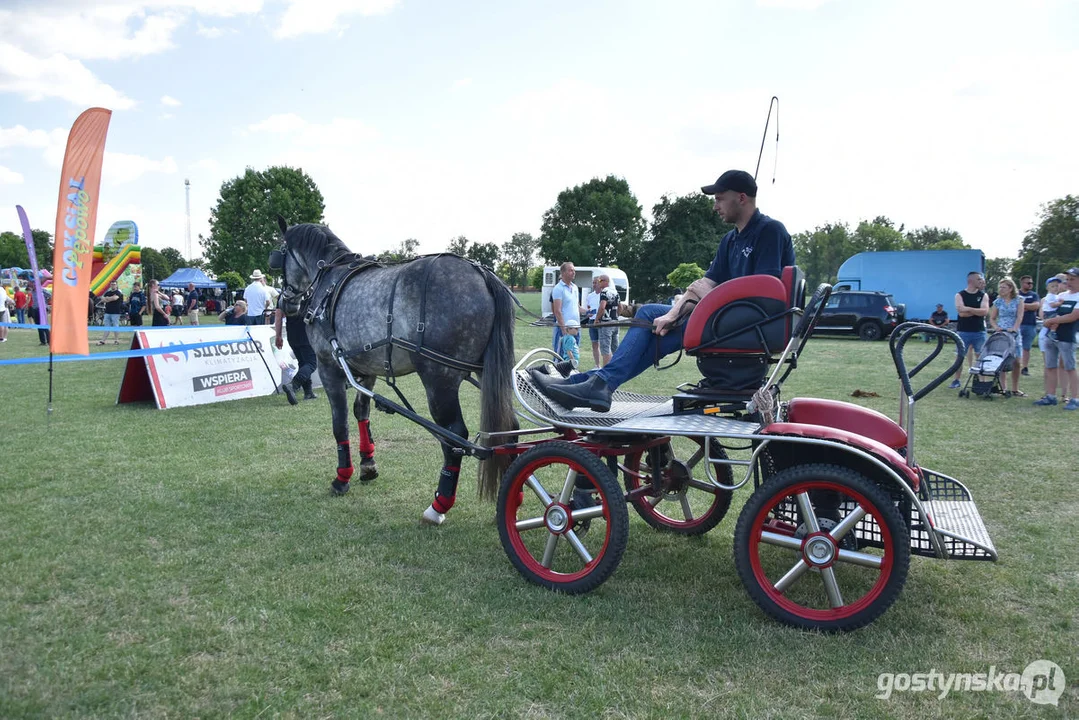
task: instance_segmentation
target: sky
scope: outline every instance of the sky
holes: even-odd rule
[[[1014,257],[1045,202],[1079,192],[1079,92],[1079,1],[915,0],[549,0],[541,3],[463,0],[0,0],[0,230],[20,231],[14,205],[24,206],[34,227],[54,229],[63,153],[70,124],[89,106],[112,109],[102,179],[96,239],[116,220],[135,220],[143,246],[187,250],[184,180],[189,178],[192,255],[197,256],[222,184],[251,168],[285,165],[304,169],[325,195],[325,221],[355,252],[378,252],[415,237],[423,253],[443,250],[454,236],[501,244],[517,232],[539,233],[543,216],[564,189],[610,174],[625,178],[647,217],[662,195],[690,195],[731,167],[755,171],[771,97],[779,97],[779,147],[774,116],[760,165],[758,207],[797,233],[840,221],[850,225],[882,215],[907,228],[949,227],[989,257]]]

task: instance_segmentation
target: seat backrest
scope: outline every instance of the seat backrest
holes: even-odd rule
[[[770,356],[781,351],[789,341],[795,317],[789,310],[793,307],[804,307],[805,281],[801,270],[795,266],[784,267],[781,279],[771,275],[754,275],[736,278],[721,284],[706,295],[698,304],[687,322],[682,342],[688,355],[762,353]]]

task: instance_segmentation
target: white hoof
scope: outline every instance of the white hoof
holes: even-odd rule
[[[445,514],[439,512],[431,505],[423,513],[421,519],[423,523],[437,526],[442,525],[446,518]]]

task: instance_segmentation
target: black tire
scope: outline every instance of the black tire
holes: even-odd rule
[[[880,340],[883,336],[883,327],[878,323],[874,321],[866,321],[859,326],[857,331],[860,338],[864,341],[875,341]]]
[[[853,630],[874,621],[894,603],[904,587],[910,560],[909,535],[901,515],[888,493],[853,469],[833,465],[809,464],[791,467],[776,474],[750,497],[740,515],[735,532],[734,559],[740,578],[755,603],[769,616],[794,627],[832,632]],[[834,537],[827,531],[838,526],[857,509],[866,512],[853,530]],[[808,502],[821,532],[810,532],[796,499],[801,495]],[[829,582],[837,595],[829,597]]]
[[[709,479],[701,462],[704,456],[702,438],[672,438],[667,445],[627,454],[623,475],[625,489],[630,492],[652,483],[652,457],[658,454],[663,461],[661,483],[666,482],[671,489],[656,496],[638,495],[629,499],[635,510],[654,529],[690,536],[704,534],[712,529],[724,518],[730,507],[732,492],[715,487]],[[733,472],[730,465],[713,463],[713,476],[723,485],[732,485]],[[727,454],[716,439],[710,442],[710,457],[718,459],[727,459]],[[689,477],[682,477],[683,470],[689,470]],[[678,458],[679,450],[688,457]]]
[[[498,496],[496,519],[503,548],[512,563],[526,579],[545,588],[570,594],[587,593],[602,584],[618,567],[628,541],[628,513],[621,489],[604,462],[583,448],[564,441],[547,441],[522,454],[506,469]],[[583,484],[591,485],[591,507],[579,507],[580,489]]]

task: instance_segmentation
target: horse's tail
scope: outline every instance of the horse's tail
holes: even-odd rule
[[[490,271],[485,270],[483,274],[488,288],[494,299],[495,315],[489,341],[484,354],[481,381],[481,401],[480,430],[486,433],[519,429],[513,406],[513,383],[515,308],[511,291]],[[480,497],[494,500],[497,496],[502,476],[512,459],[510,455],[493,455],[488,460],[479,462],[478,485]],[[488,447],[515,442],[515,437],[505,436],[493,439],[483,437],[482,444]]]

